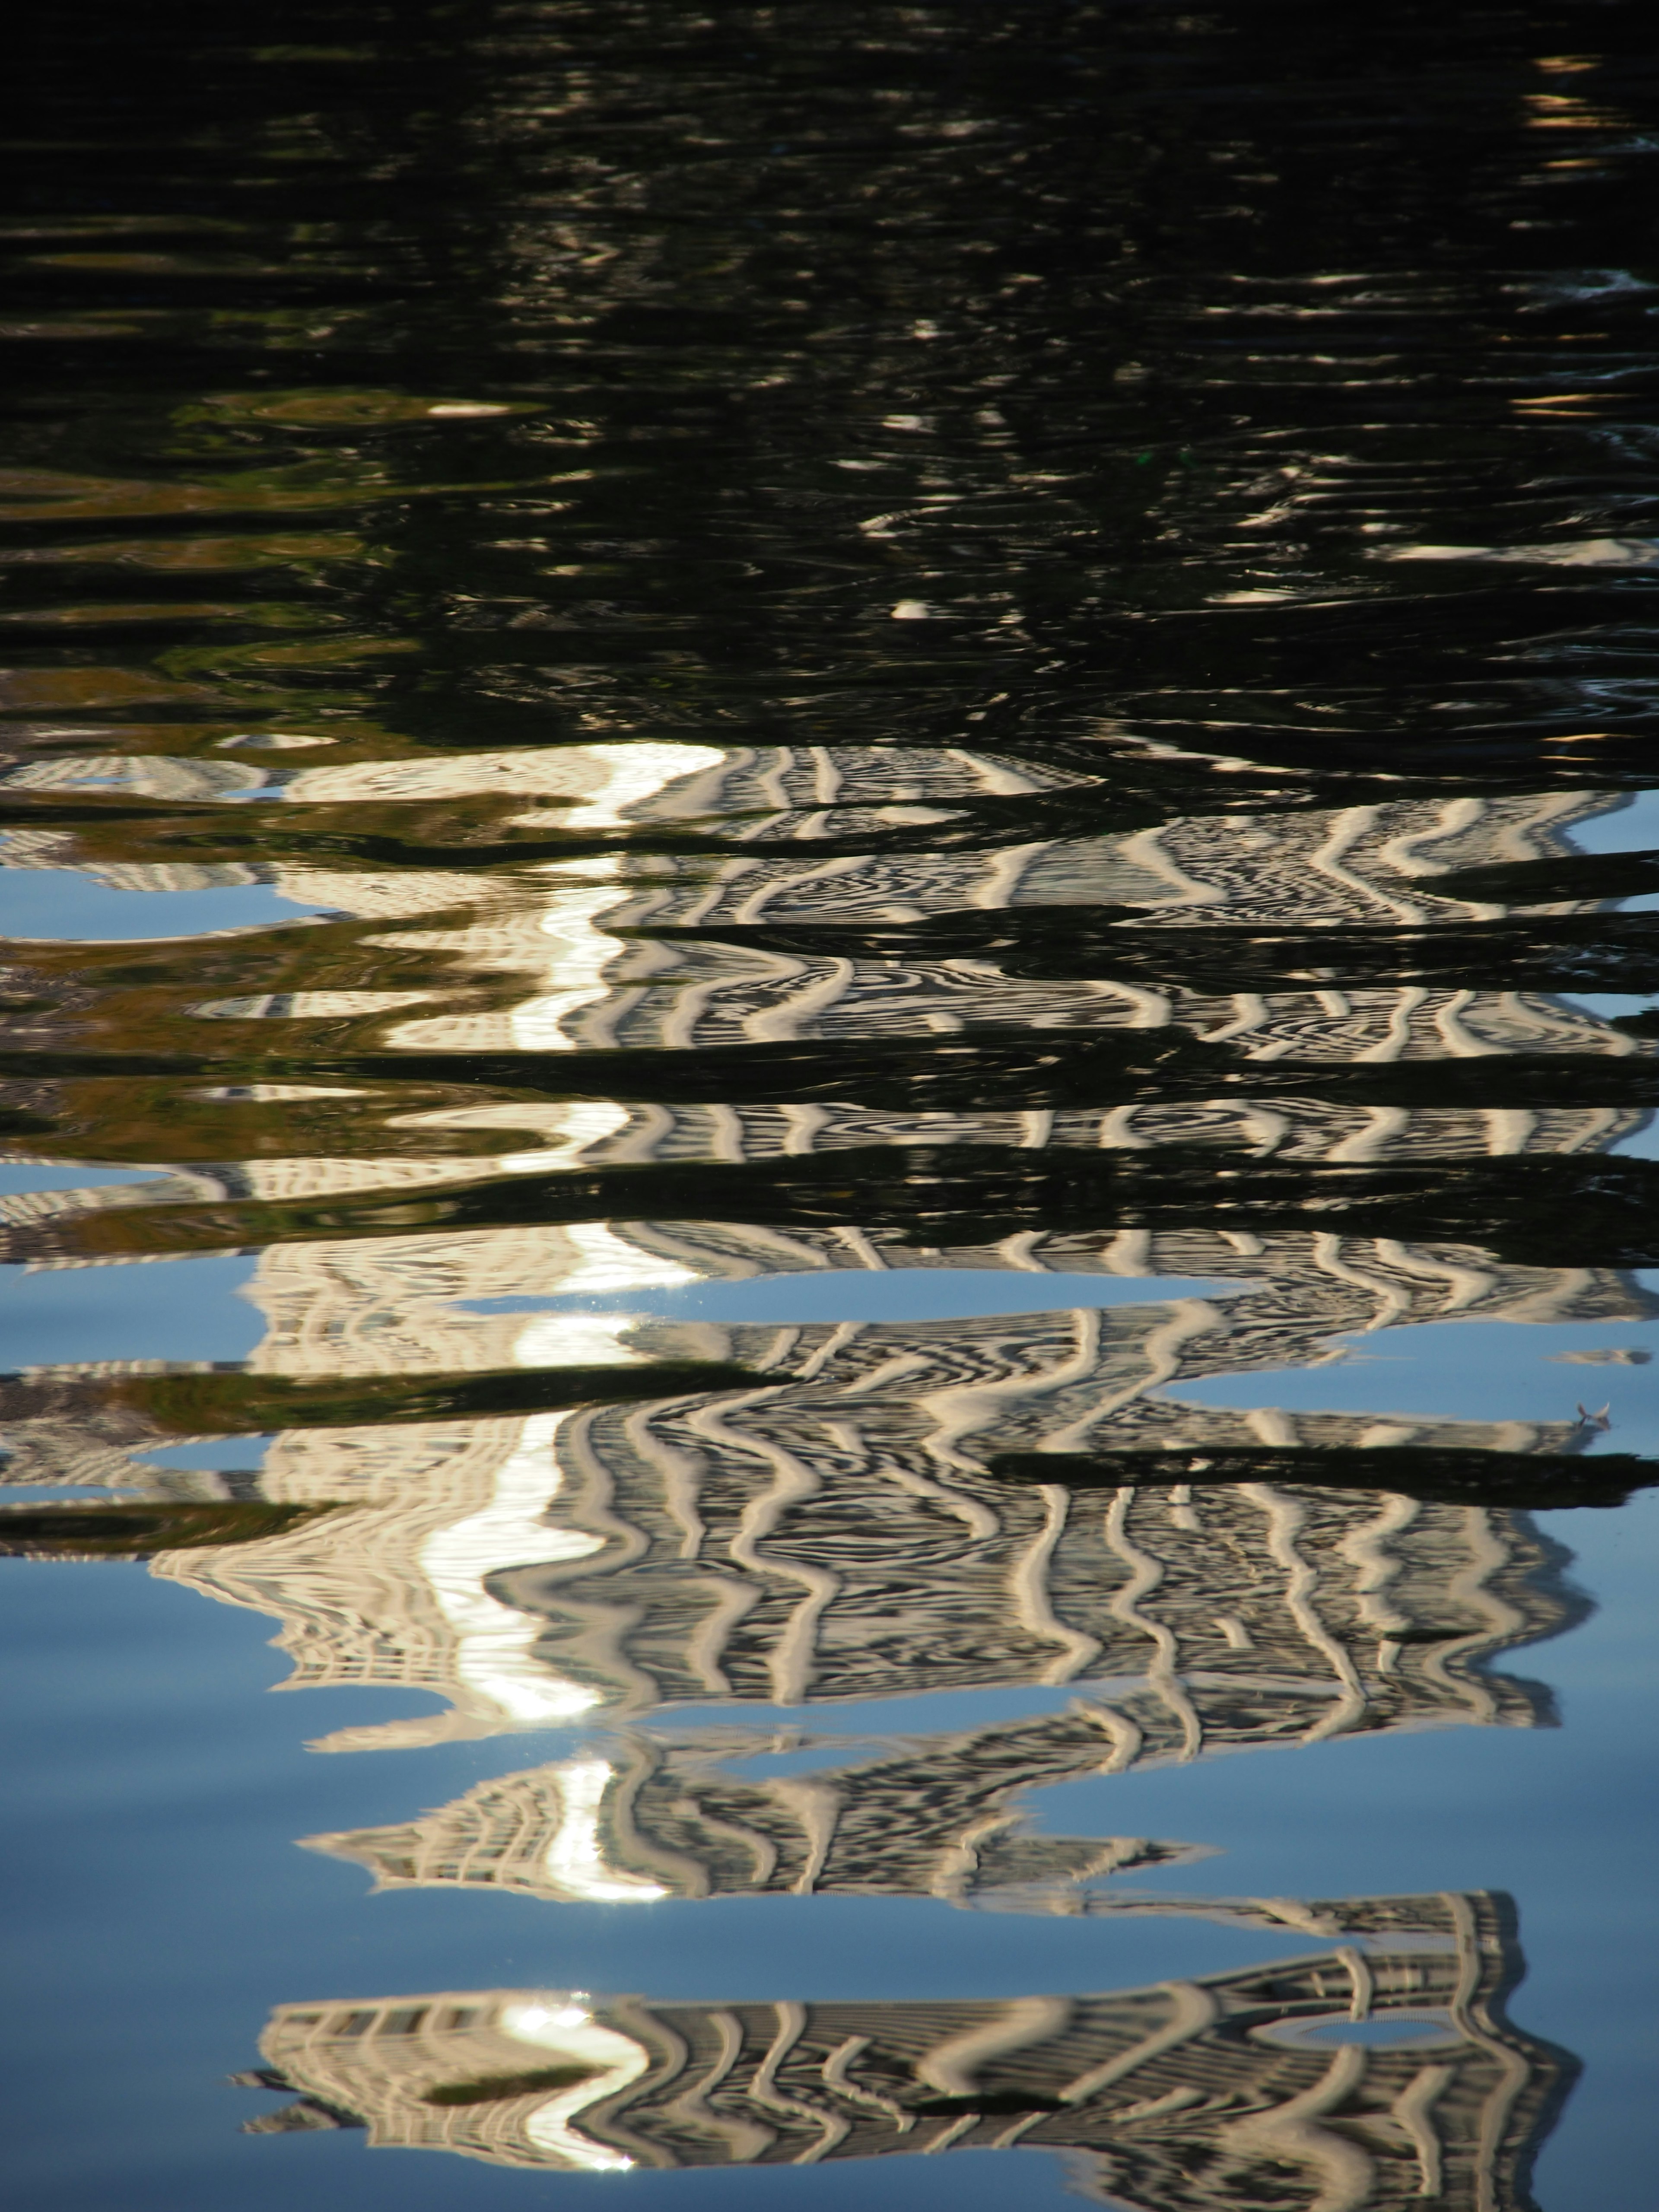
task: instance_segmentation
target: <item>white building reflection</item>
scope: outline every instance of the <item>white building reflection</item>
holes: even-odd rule
[[[1567,2055],[1509,2024],[1503,2002],[1521,1966],[1507,1900],[1480,1894],[1231,1907],[1242,1924],[1317,1935],[1335,1946],[1213,1975],[1104,1995],[924,2002],[661,2003],[564,1991],[480,1990],[280,2007],[261,2039],[267,2067],[241,2081],[300,2092],[297,2102],[250,2124],[255,2132],[362,2124],[373,2146],[445,2149],[503,2166],[557,2170],[799,2165],[972,2148],[1060,2151],[1079,2193],[1099,2202],[1174,2212],[1383,2212],[1430,2201],[1466,2212],[1523,2212],[1528,2164],[1577,2072]]]

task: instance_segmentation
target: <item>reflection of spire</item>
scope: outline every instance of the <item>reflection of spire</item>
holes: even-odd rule
[[[1085,2195],[1164,2212],[1330,2212],[1340,2207],[1404,2208],[1428,2198],[1462,2212],[1523,2212],[1529,2160],[1572,2081],[1572,2059],[1509,2025],[1502,2006],[1521,1969],[1506,1899],[1478,1894],[1300,1907],[1302,1923],[1346,1939],[1336,1949],[1112,1995],[972,2001],[658,2004],[532,1990],[465,1992],[282,2008],[261,2039],[270,2071],[246,2079],[301,2092],[300,2104],[252,2124],[257,2132],[362,2122],[374,2145],[446,2148],[503,2165],[549,2168],[795,2164],[968,2147],[1065,2150]],[[1245,1924],[1283,1924],[1283,1907],[1237,1909]]]

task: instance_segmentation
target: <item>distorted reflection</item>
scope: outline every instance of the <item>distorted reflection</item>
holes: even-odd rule
[[[1521,1967],[1510,1900],[1481,1893],[1233,1906],[1239,1923],[1337,1940],[1336,1947],[1196,1980],[1093,1996],[989,2002],[665,2004],[562,1992],[484,1990],[280,2008],[261,2040],[268,2066],[239,2077],[246,2086],[301,2092],[297,2100],[247,2124],[254,2133],[366,2126],[374,2147],[440,2148],[511,2166],[562,2168],[803,2164],[967,2148],[1063,2151],[1073,2191],[1097,2202],[1249,2212],[1437,2203],[1462,2212],[1520,2203],[1532,2152],[1573,2081],[1573,2060],[1507,2022],[1503,2002]]]
[[[1504,2013],[1522,1969],[1499,1803],[1492,1791],[1455,1872],[1401,1873],[1334,1864],[1271,1901],[1207,1893],[1231,1832],[1124,1808],[1232,1751],[1244,1796],[1343,1758],[1453,1806],[1423,1734],[1541,1755],[1558,1701],[1516,1663],[1594,1610],[1543,1512],[1626,1502],[1658,1468],[1659,840],[1651,789],[1650,247],[1629,186],[1659,141],[1635,11],[1599,7],[1593,52],[1539,8],[1296,21],[1127,7],[675,10],[649,0],[415,11],[254,7],[148,94],[141,144],[117,77],[152,31],[78,0],[17,216],[0,224],[19,405],[0,488],[0,1256],[35,1301],[30,1352],[0,1372],[0,1553],[75,1591],[142,1561],[154,1603],[276,1633],[292,1690],[321,1689],[340,1783],[285,1863],[375,1924],[663,1929],[664,1989],[692,1991],[675,1931],[733,1930],[733,2003],[485,1986],[348,1997],[279,2006],[247,2081],[295,2100],[250,2124],[589,2174],[1020,2147],[1060,2152],[1080,2194],[1162,2212],[1521,2211],[1577,2062]],[[1200,1924],[1302,1948],[1108,1993],[1009,1996],[975,1944]],[[823,1960],[751,1932],[842,1912],[949,1932],[956,1995],[813,1996]],[[515,1978],[519,1963],[427,1957],[410,1933],[404,1980]],[[270,1958],[240,1923],[201,1954]],[[243,1863],[189,1832],[171,1863]]]

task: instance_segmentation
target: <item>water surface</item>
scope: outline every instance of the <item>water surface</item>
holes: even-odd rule
[[[1152,2212],[1584,2212],[1642,2202],[1658,2149],[1650,2091],[1659,951],[1653,28],[1626,4],[1320,11],[1279,7],[541,4],[118,9],[77,0],[27,21],[5,102],[0,580],[0,1399],[13,1910],[9,2160],[31,2206],[474,2206],[546,2191],[691,2207],[1093,2202]]]

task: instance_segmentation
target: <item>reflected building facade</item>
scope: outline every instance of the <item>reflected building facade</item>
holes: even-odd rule
[[[453,1700],[451,1713],[329,1739],[342,1749],[713,1702],[789,1707],[1020,1684],[1052,1686],[1106,1677],[1145,1680],[1133,1728],[1142,1746],[1192,1755],[1207,1741],[1297,1740],[1426,1720],[1530,1721],[1544,1711],[1538,1695],[1485,1669],[1499,1653],[1569,1626],[1577,1609],[1526,1517],[1505,1509],[1278,1482],[1078,1492],[1066,1483],[1012,1485],[891,1449],[869,1468],[848,1448],[817,1458],[799,1438],[741,1421],[752,1407],[719,1399],[432,1427],[423,1434],[420,1488],[406,1495],[410,1436],[400,1433],[385,1486],[358,1461],[358,1504],[257,1543],[161,1555],[155,1571],[210,1595],[279,1614],[298,1687],[349,1682],[432,1687]],[[270,1483],[265,1492],[287,1504],[319,1503],[320,1486]],[[1266,1702],[1247,1723],[1231,1696],[1261,1680]],[[384,1432],[334,1433],[336,1447],[386,1445]]]
[[[273,1631],[295,1688],[400,1692],[392,1722],[353,1700],[327,1751],[443,1748],[374,1809],[333,1797],[313,1878],[517,1899],[556,1940],[654,1902],[662,1932],[763,1931],[726,2000],[464,1986],[476,1961],[357,1975],[342,1954],[264,2028],[258,2136],[341,2126],[532,2176],[799,2166],[992,2148],[1062,2160],[1077,2194],[1120,2212],[1530,2212],[1528,2173],[1577,2066],[1506,2015],[1522,1959],[1501,1895],[1341,1896],[1370,1874],[1286,1875],[1310,1899],[1210,1896],[1212,1835],[1138,1835],[1133,1777],[1224,1753],[1348,1745],[1434,1727],[1547,1728],[1555,1711],[1522,1658],[1588,1609],[1528,1504],[1601,1499],[1641,1478],[1577,1368],[1522,1400],[1503,1370],[1412,1413],[1342,1348],[1589,1328],[1659,1322],[1644,1280],[1656,1169],[1625,1155],[1659,1097],[1652,1023],[1592,1009],[1659,980],[1659,937],[1615,908],[1652,866],[1602,870],[1577,842],[1640,779],[1651,673],[1635,608],[1656,545],[1613,462],[1638,460],[1644,288],[1609,191],[1653,137],[1622,21],[1585,44],[1523,11],[1462,34],[1387,12],[1358,72],[1350,26],[1241,40],[1225,12],[616,9],[404,10],[196,46],[155,81],[161,132],[101,134],[126,37],[46,41],[67,130],[35,152],[10,338],[65,371],[35,393],[7,487],[6,867],[82,871],[112,930],[151,891],[166,939],[7,946],[5,1132],[146,1180],[0,1196],[0,1261],[74,1270],[244,1256],[259,1341],[237,1362],[71,1358],[0,1377],[0,1485],[106,1487],[114,1506],[0,1508],[0,1553],[125,1557]],[[853,1920],[987,1936],[921,1907],[1075,1917],[1064,1976],[1113,1914],[1212,1918],[1225,1969],[1129,1988],[1018,1993],[961,1951],[944,1997],[811,1999],[810,1964],[764,1936],[840,1921],[810,1899],[885,1900]]]
[[[1084,1915],[1160,1905],[1127,1884],[1199,1852],[1201,1841],[1043,1834],[1029,1819],[1034,1790],[1160,1762],[1440,1724],[1547,1724],[1549,1693],[1494,1662],[1572,1624],[1583,1607],[1525,1512],[1443,1479],[1446,1463],[1563,1469],[1595,1440],[1587,1423],[1212,1407],[1188,1385],[1331,1363],[1334,1336],[1447,1321],[1632,1322],[1659,1307],[1628,1273],[1517,1264],[1455,1239],[1324,1227],[1041,1226],[945,1243],[845,1190],[754,1219],[679,1215],[326,1225],[325,1209],[583,1176],[619,1192],[631,1170],[795,1170],[821,1156],[1133,1159],[1204,1146],[1288,1166],[1358,1170],[1602,1152],[1642,1118],[1625,1104],[1372,1104],[1326,1075],[1427,1060],[1627,1061],[1649,1048],[1559,996],[1414,985],[1216,989],[1152,976],[1147,946],[1212,975],[1214,938],[1480,927],[1504,908],[1436,891],[1437,874],[1553,857],[1598,794],[1506,797],[1182,820],[1124,836],[948,840],[987,806],[1032,812],[1082,779],[986,755],[633,744],[297,771],[286,787],[296,806],[447,798],[485,787],[598,833],[712,824],[733,848],[717,862],[641,852],[536,867],[483,907],[472,877],[289,871],[290,895],[399,930],[398,951],[453,963],[463,985],[201,998],[192,1023],[370,1023],[386,1053],[580,1070],[585,1056],[646,1071],[663,1096],[452,1099],[402,1117],[411,1133],[520,1146],[492,1156],[264,1157],[149,1186],[0,1201],[18,1255],[85,1264],[76,1225],[137,1206],[311,1208],[313,1232],[265,1243],[248,1288],[265,1325],[246,1374],[297,1388],[605,1370],[635,1395],[548,1411],[283,1426],[253,1475],[158,1476],[132,1456],[170,1438],[105,1372],[27,1377],[8,1473],[331,1510],[247,1540],[161,1553],[155,1573],[278,1620],[294,1686],[419,1687],[440,1710],[325,1737],[343,1752],[573,1727],[575,1746],[410,1820],[307,1839],[392,1887],[465,1886],[562,1902],[824,1894]],[[1342,1949],[1141,1992],[977,2003],[651,2005],[495,1990],[282,2010],[264,2051],[302,2100],[288,2125],[361,2117],[374,2137],[532,2166],[778,2163],[1014,2143],[1066,2152],[1085,2195],[1150,2209],[1522,2204],[1528,2153],[1566,2090],[1571,2063],[1503,2021],[1516,1960],[1505,1906],[1480,1897],[1273,1909]],[[1214,1048],[1214,1078],[1052,1109],[675,1099],[672,1072],[727,1048],[825,1053],[948,1038],[1088,1039]],[[659,1294],[763,1277],[971,1270],[1098,1281],[1103,1303],[969,1319],[791,1323],[651,1316]],[[1132,918],[1137,953],[1119,975],[1042,976],[995,952],[836,951],[831,935],[1069,908]],[[878,1750],[832,1735],[839,1714],[942,1698],[926,1729]],[[665,1364],[741,1370],[742,1382],[649,1395]],[[1018,1688],[1041,1709],[988,1723],[973,1699]],[[1171,1296],[1114,1304],[1114,1282],[1164,1277]],[[806,1752],[805,1768],[755,1779],[745,1765]]]
[[[251,2123],[255,2130],[363,2124],[374,2146],[443,2148],[505,2166],[571,2171],[812,2163],[975,2148],[1060,2152],[1079,2195],[1154,2212],[1380,2212],[1430,2201],[1464,2212],[1506,2212],[1528,2202],[1527,2170],[1576,2070],[1567,2055],[1510,2025],[1503,2002],[1521,1967],[1507,1899],[1475,1894],[1232,1909],[1244,1925],[1283,1928],[1287,1918],[1338,1946],[1214,1975],[1106,1995],[924,2002],[663,2004],[560,1991],[491,1990],[282,2007],[261,2039],[267,2067],[246,2081],[301,2092],[297,2104]]]

